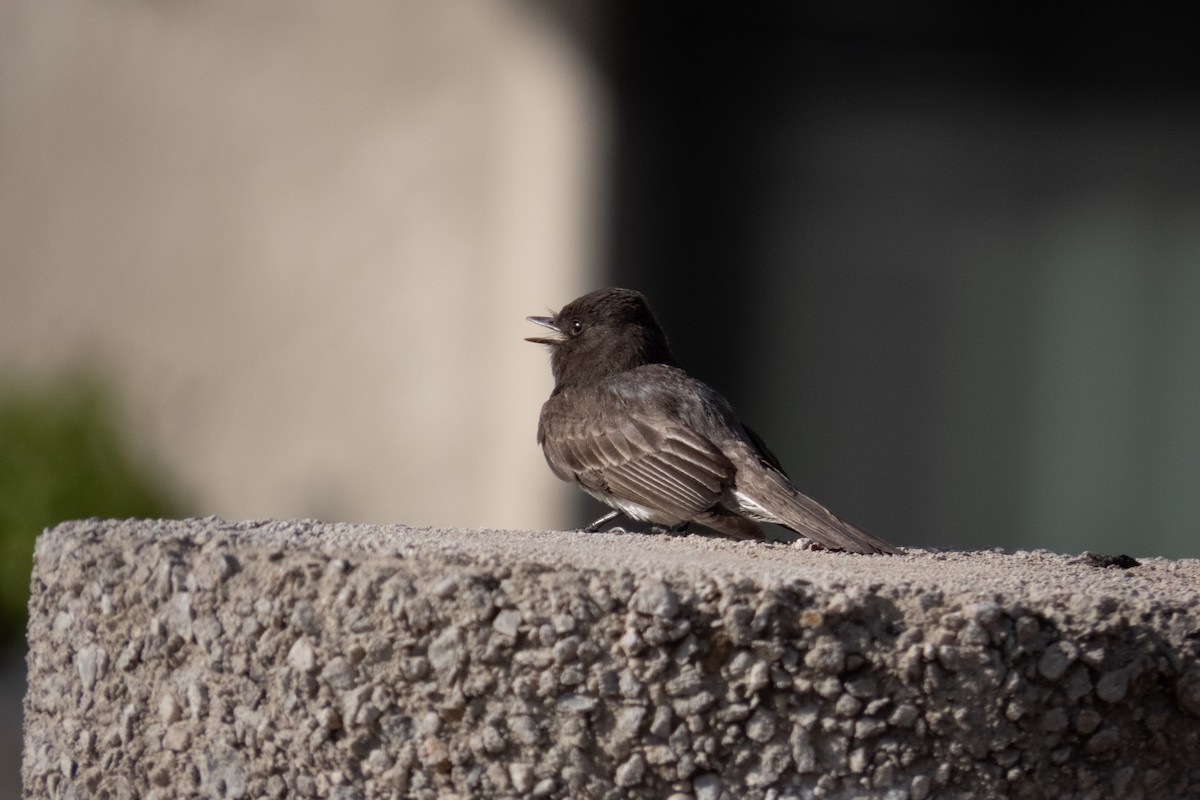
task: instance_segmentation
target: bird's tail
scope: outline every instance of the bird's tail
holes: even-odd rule
[[[737,497],[746,515],[758,520],[781,525],[827,548],[865,554],[881,553],[892,554],[897,552],[895,547],[838,517],[818,502],[796,490],[785,478],[765,470],[770,478],[757,487],[756,497],[749,497],[739,490]]]

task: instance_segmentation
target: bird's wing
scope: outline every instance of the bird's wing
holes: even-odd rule
[[[757,451],[760,460],[764,463],[790,479],[779,460],[775,455],[767,446],[765,442],[757,432],[744,423],[741,423],[742,429],[747,435],[750,442]]]
[[[733,473],[733,465],[711,442],[667,417],[629,414],[618,420],[603,417],[557,425],[554,435],[542,438],[547,461],[559,477],[576,480],[587,489],[603,494],[607,493],[658,512],[664,519],[689,520],[714,506],[720,499]]]

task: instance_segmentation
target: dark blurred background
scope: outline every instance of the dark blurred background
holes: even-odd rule
[[[526,343],[524,318],[606,284],[646,291],[684,366],[719,388],[767,439],[803,490],[882,537],[908,546],[1038,548],[1195,558],[1200,547],[1200,53],[1193,5],[874,3],[736,5],[527,0],[202,5],[12,1],[0,5],[0,522],[5,682],[0,690],[0,789],[15,798],[23,616],[32,540],[43,527],[69,517],[210,514],[502,527],[578,525],[597,510],[550,476],[532,439],[538,408],[551,387],[544,353]]]
[[[1200,110],[1195,7],[925,3],[776,4],[749,12],[627,3],[612,14],[609,71],[616,107],[609,265],[612,281],[648,292],[683,362],[718,386],[768,439],[801,486],[837,510],[897,542],[940,546],[1118,550],[1181,556],[1200,553]]]

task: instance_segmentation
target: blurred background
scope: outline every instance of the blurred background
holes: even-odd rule
[[[86,516],[301,517],[426,525],[535,528],[579,525],[601,510],[550,475],[534,442],[537,414],[552,385],[545,352],[521,340],[534,331],[523,319],[608,284],[646,291],[683,365],[721,390],[763,435],[805,491],[885,539],[911,546],[1026,548],[1197,557],[1200,546],[1200,58],[1195,8],[1099,4],[826,3],[727,7],[590,0],[185,3],[7,0],[0,7],[0,628],[7,646],[0,673],[0,795],[17,796],[23,617],[33,539],[48,524]]]

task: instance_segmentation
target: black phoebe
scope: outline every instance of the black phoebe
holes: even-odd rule
[[[894,547],[844,521],[794,488],[779,462],[756,433],[737,420],[726,398],[677,367],[663,332],[641,293],[624,289],[604,289],[581,296],[552,317],[531,316],[526,319],[553,330],[556,335],[526,340],[550,346],[555,388],[540,413],[537,439],[554,474],[564,481],[574,481],[594,497],[617,510],[587,528],[593,531],[622,513],[631,518],[673,527],[695,522],[737,539],[764,537],[756,521],[780,524],[830,549],[867,553],[895,553]]]

